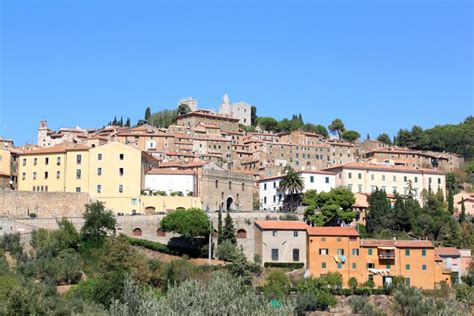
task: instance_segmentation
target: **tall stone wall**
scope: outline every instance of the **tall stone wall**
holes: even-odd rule
[[[0,217],[18,218],[27,217],[32,213],[35,213],[37,217],[43,218],[66,217],[73,217],[82,216],[85,210],[85,206],[89,201],[89,195],[85,193],[47,192],[0,191]]]

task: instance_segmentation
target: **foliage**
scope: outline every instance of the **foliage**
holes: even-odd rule
[[[388,134],[384,133],[380,134],[377,138],[377,140],[387,145],[391,145],[392,143],[390,138]]]
[[[157,242],[144,239],[129,237],[130,236],[121,235],[120,237],[125,239],[130,245],[142,247],[159,252],[168,254],[177,255],[181,254],[178,250],[170,247],[170,246]]]
[[[348,302],[352,309],[352,313],[357,314],[372,316],[379,315],[383,315],[385,314],[378,310],[368,301],[368,296],[351,296],[348,301]]]
[[[304,215],[305,219],[318,226],[334,226],[339,225],[342,223],[350,223],[355,217],[355,213],[352,208],[355,201],[355,198],[352,192],[344,188],[334,188],[329,192],[324,192],[318,193],[314,190],[309,190],[304,193],[303,198],[303,205],[307,206]]]
[[[160,224],[163,231],[170,232],[175,232],[182,235],[183,237],[190,238],[209,235],[210,231],[210,223],[208,218],[206,214],[203,210],[195,208],[183,210],[177,210],[172,212],[167,215],[162,219]]]
[[[346,130],[348,131],[344,131],[341,136],[342,139],[349,142],[354,142],[360,138],[360,134],[358,132],[351,130]]]
[[[342,288],[343,283],[342,279],[342,275],[338,272],[337,271],[333,272],[329,272],[323,277],[320,278],[325,281],[331,289],[337,289]]]
[[[465,119],[462,123],[456,124],[438,125],[430,129],[424,130],[421,127],[415,126],[410,131],[406,129],[400,129],[395,138],[395,144],[398,146],[407,147],[415,149],[437,151],[441,152],[445,151],[459,154],[468,159],[474,157],[474,117],[470,116]]]
[[[252,263],[248,261],[241,248],[236,251],[234,256],[232,259],[231,263],[225,266],[231,275],[235,277],[240,278],[243,283],[249,285],[252,283],[252,273],[260,273],[261,271],[260,267],[257,262]]]
[[[345,130],[344,124],[341,119],[337,119],[339,118],[335,119],[332,122],[328,127],[329,131],[333,134],[338,136],[339,139],[341,139],[342,134]]]
[[[256,124],[264,131],[273,132],[273,131],[277,131],[278,121],[275,119],[271,117],[258,117],[256,120]]]
[[[177,109],[177,115],[183,115],[188,113],[192,111],[191,110],[190,107],[186,104],[180,104]]]
[[[238,251],[236,248],[235,244],[234,244],[229,240],[224,240],[218,245],[217,254],[217,255],[220,260],[229,261],[236,257],[236,252]]]
[[[226,217],[224,221],[224,225],[222,233],[222,240],[225,241],[225,240],[230,241],[234,246],[237,242],[236,238],[234,225],[232,217],[231,217],[229,212],[228,211]]]
[[[429,315],[435,313],[435,305],[433,299],[424,299],[422,293],[417,288],[411,287],[400,287],[395,291],[394,296],[395,301],[394,308],[395,312],[401,315]]]
[[[291,285],[290,279],[288,277],[284,272],[278,270],[274,270],[267,275],[263,289],[265,296],[271,299],[277,299],[281,300],[285,298],[289,292]]]
[[[171,125],[176,123],[178,113],[177,110],[173,110],[165,109],[152,114],[150,120],[147,122],[154,126],[162,128],[167,128]]]
[[[304,267],[304,263],[302,262],[265,262],[264,265],[265,268],[283,268],[295,270],[296,269],[300,269]]]
[[[289,315],[293,313],[293,308],[291,304],[284,303],[278,310],[273,309],[270,303],[265,301],[254,292],[253,288],[244,286],[241,282],[224,273],[215,273],[207,285],[202,282],[194,280],[188,280],[179,285],[171,287],[166,295],[157,299],[153,292],[147,291],[130,281],[126,282],[122,297],[122,302],[114,301],[110,311],[112,315],[209,315]]]
[[[303,125],[303,131],[310,133],[313,133],[318,134],[326,138],[330,136],[329,135],[327,128],[325,126],[318,124],[320,125],[310,124],[312,123],[307,123]]]
[[[254,127],[256,126],[257,122],[257,110],[256,106],[251,106],[251,126]]]
[[[84,214],[84,223],[81,229],[81,235],[83,240],[88,242],[95,243],[99,243],[103,242],[106,236],[111,233],[115,231],[116,220],[113,214],[110,210],[105,210],[104,204],[98,200],[97,202],[86,204],[86,210]]]
[[[0,249],[5,250],[3,251],[9,252],[13,255],[18,255],[22,253],[23,251],[23,247],[21,243],[21,237],[19,233],[12,233],[8,234],[4,234],[3,236],[0,236]]]
[[[350,279],[349,277],[348,284],[349,288],[353,289],[357,288],[358,284],[358,282],[356,278],[355,277],[351,277]]]
[[[467,284],[460,284],[456,289],[456,298],[457,300],[474,307],[474,287]]]
[[[303,295],[307,294],[312,296],[315,299],[312,305],[311,303],[312,310],[328,310],[328,307],[335,306],[337,302],[335,297],[331,293],[326,280],[325,279],[311,278],[306,278],[299,281],[296,287],[297,289],[298,295]]]
[[[379,231],[384,228],[393,226],[394,221],[392,212],[390,212],[390,202],[385,191],[377,189],[369,196],[368,201],[369,205],[366,218],[366,224],[367,232],[374,233]]]
[[[280,220],[291,221],[299,221],[299,217],[295,214],[291,214],[292,213],[288,214],[285,214],[280,216],[279,218]]]
[[[222,243],[223,239],[222,222],[222,211],[219,207],[218,213],[218,217],[217,232],[217,241],[218,245]]]
[[[151,121],[152,111],[151,113],[151,108],[149,107],[147,107],[145,111],[144,119],[146,122],[150,122]]]
[[[290,211],[295,210],[294,200],[294,196],[299,193],[303,191],[304,187],[304,180],[290,165],[285,168],[285,174],[281,181],[280,180],[279,191],[284,192],[289,195],[291,200],[290,205]]]

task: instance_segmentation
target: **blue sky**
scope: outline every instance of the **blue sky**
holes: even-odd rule
[[[0,134],[13,139],[18,144],[36,141],[36,131],[39,119],[47,119],[51,128],[65,126],[98,127],[118,116],[130,117],[134,123],[142,116],[147,105],[154,111],[174,107],[181,97],[194,96],[202,108],[217,107],[226,92],[233,101],[244,101],[257,106],[259,116],[290,117],[294,113],[301,113],[306,122],[328,125],[337,116],[350,128],[373,137],[384,131],[392,135],[400,128],[416,124],[426,128],[436,124],[457,123],[474,112],[473,89],[474,85],[473,54],[473,1],[374,1],[176,1],[47,1],[3,0],[1,6],[1,47]]]

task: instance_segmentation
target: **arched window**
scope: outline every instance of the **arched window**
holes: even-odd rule
[[[156,232],[157,236],[160,237],[164,237],[166,236],[166,232],[162,230],[160,229],[162,228],[158,228]]]
[[[236,237],[239,239],[245,239],[247,238],[247,234],[246,230],[242,229],[239,229],[237,232]]]
[[[142,236],[142,230],[139,228],[135,228],[133,231],[133,236]]]

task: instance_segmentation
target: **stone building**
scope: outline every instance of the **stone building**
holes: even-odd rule
[[[218,114],[227,116],[238,119],[240,124],[248,126],[252,125],[251,124],[251,105],[243,101],[234,103],[230,103],[229,98],[226,93],[223,98],[223,102],[221,104],[219,108]]]
[[[181,115],[177,116],[177,124],[183,126],[187,126],[193,128],[198,127],[202,123],[215,124],[219,127],[221,131],[228,131],[237,132],[239,129],[239,119],[215,114],[210,111],[203,110],[196,111]]]

